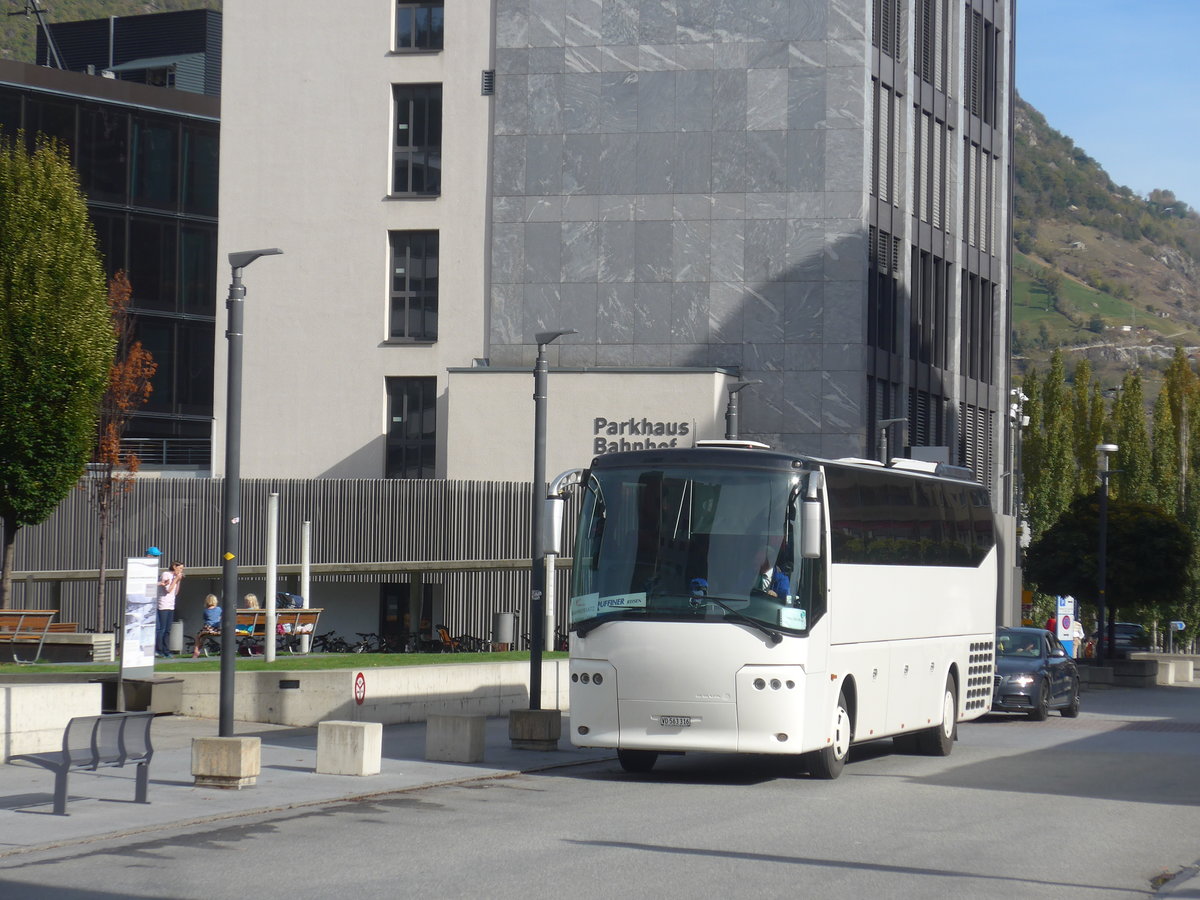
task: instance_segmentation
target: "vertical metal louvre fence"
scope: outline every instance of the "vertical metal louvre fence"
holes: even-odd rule
[[[242,566],[265,565],[268,495],[279,493],[279,564],[300,564],[303,522],[311,522],[311,563],[348,566],[345,573],[313,575],[313,582],[408,582],[408,574],[349,571],[355,564],[529,559],[532,497],[529,483],[423,480],[295,480],[247,479],[242,481]],[[150,546],[160,547],[166,560],[179,559],[190,567],[220,567],[222,552],[222,479],[167,478],[139,479],[134,490],[121,498],[109,530],[106,569],[122,569],[126,557],[140,555]],[[107,585],[104,623],[96,622],[96,580],[21,583],[22,572],[97,570],[99,537],[97,517],[85,490],[73,491],[43,525],[22,528],[17,537],[13,606],[60,609],[61,620],[79,622],[85,629],[108,630],[118,618],[120,581]],[[490,634],[493,612],[513,611],[527,632],[528,569],[424,573],[425,584],[441,584],[446,623],[455,633]],[[561,571],[556,581],[559,615],[565,614],[567,576]],[[573,540],[573,523],[568,524],[565,547]]]

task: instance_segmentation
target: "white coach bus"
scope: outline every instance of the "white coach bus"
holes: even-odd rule
[[[688,449],[647,450],[598,456],[589,469],[564,473],[553,483],[550,509],[573,483],[582,488],[570,597],[570,722],[572,742],[579,746],[615,748],[626,771],[649,772],[660,754],[703,751],[797,755],[815,777],[838,777],[852,744],[892,737],[902,750],[933,755],[950,754],[958,723],[988,712],[992,696],[997,570],[994,519],[986,491],[963,470],[899,459],[887,467],[867,461],[818,459],[712,442]]]

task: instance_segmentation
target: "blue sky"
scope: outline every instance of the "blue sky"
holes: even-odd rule
[[[1200,210],[1200,54],[1195,42],[1200,35],[1200,0],[1017,0],[1017,43],[1016,80],[1018,93],[1045,116],[1050,126],[1065,135],[1102,166],[1116,183],[1143,195],[1156,188],[1168,189],[1194,209]]]

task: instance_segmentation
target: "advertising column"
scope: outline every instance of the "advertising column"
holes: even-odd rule
[[[160,558],[153,556],[127,558],[126,562],[123,634],[121,654],[121,678],[136,678],[152,676],[154,671],[159,566]]]

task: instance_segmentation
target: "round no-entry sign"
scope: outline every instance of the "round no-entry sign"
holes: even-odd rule
[[[362,705],[365,699],[366,692],[365,679],[364,674],[360,672],[355,676],[354,687],[354,696],[356,704]]]

